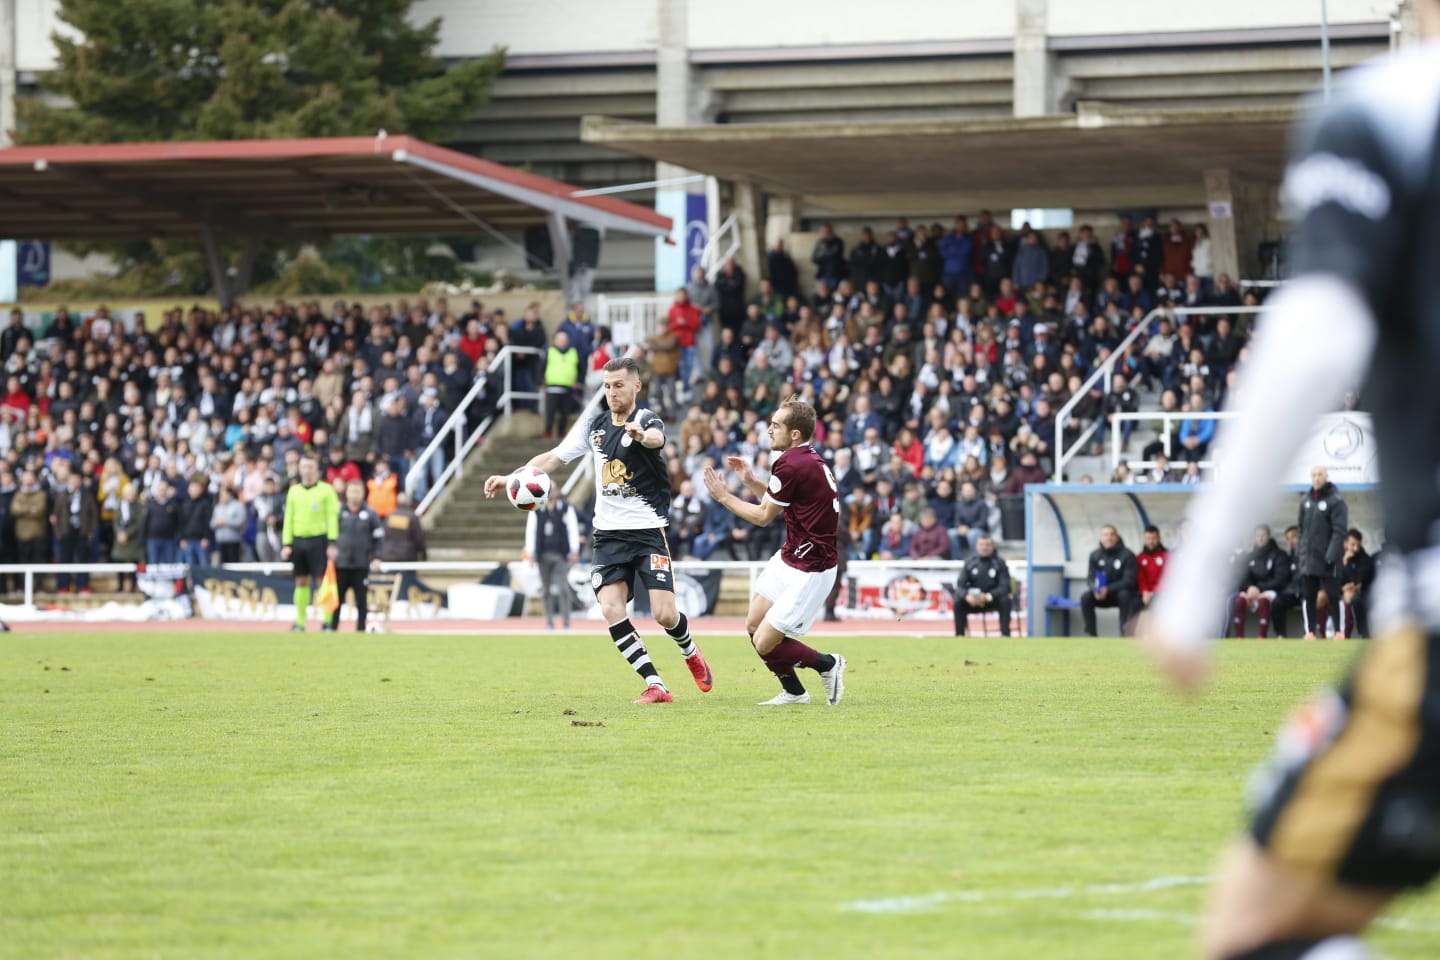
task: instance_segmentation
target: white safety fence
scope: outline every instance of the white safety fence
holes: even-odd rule
[[[621,296],[602,294],[596,296],[595,316],[597,325],[608,327],[611,333],[611,342],[618,347],[628,347],[646,342],[657,331],[659,318],[666,315],[674,300],[674,294],[657,293],[630,294]]]
[[[1053,451],[1053,482],[1064,482],[1064,468],[1068,462],[1083,451],[1103,426],[1104,419],[1100,418],[1088,424],[1076,438],[1074,443],[1067,447],[1064,437],[1073,417],[1073,410],[1098,383],[1106,399],[1112,391],[1112,380],[1116,364],[1122,360],[1136,341],[1150,329],[1151,324],[1163,319],[1174,320],[1191,316],[1239,316],[1263,313],[1264,307],[1230,307],[1198,308],[1165,306],[1150,311],[1091,374],[1077,391],[1055,416],[1055,433]]]
[[[951,622],[953,615],[953,588],[964,561],[899,559],[849,562],[840,583],[837,611],[843,619],[898,619]],[[221,565],[190,571],[183,564],[151,565],[123,563],[85,564],[0,564],[0,574],[22,576],[24,584],[24,603],[0,607],[0,619],[44,620],[47,613],[36,605],[38,579],[62,574],[139,575],[145,595],[137,594],[133,604],[108,603],[109,610],[87,610],[86,619],[95,622],[147,619],[136,613],[142,602],[168,602],[189,572],[195,589],[206,590],[205,581],[218,575],[289,578],[293,569],[289,562],[253,562]],[[481,616],[475,613],[478,590],[511,592],[509,587],[481,587],[479,581],[502,564],[483,561],[432,561],[382,564],[379,573],[416,575],[413,585],[432,599],[418,616],[466,619],[499,619],[509,614],[510,597],[485,595],[481,607],[504,612]],[[747,596],[753,594],[766,563],[762,561],[683,561],[673,563],[678,593],[699,616],[704,607],[704,587],[697,581],[708,573],[747,578]],[[571,570],[572,610],[579,617],[594,613],[588,566],[579,563]],[[1018,635],[1024,630],[1025,561],[1011,560],[1008,565],[1015,588],[1012,620]],[[515,592],[528,597],[539,596],[537,568],[517,560],[509,566]],[[272,598],[263,603],[267,616],[216,614],[226,619],[282,619],[291,616],[294,608]],[[448,604],[441,602],[439,589],[426,589],[421,577],[442,576],[451,581],[458,574],[467,580],[448,588]],[[252,595],[247,603],[253,607],[263,590],[255,581],[240,581],[242,594]],[[148,578],[171,586],[159,596],[144,584]],[[148,619],[172,619],[190,613],[161,612]]]

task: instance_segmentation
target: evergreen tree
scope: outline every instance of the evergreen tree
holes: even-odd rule
[[[407,19],[412,0],[60,0],[59,17],[78,31],[79,37],[54,36],[60,66],[41,81],[52,98],[21,101],[15,141],[24,144],[278,138],[375,134],[379,130],[439,140],[478,109],[503,64],[503,51],[447,67],[431,55],[441,28],[439,18],[417,27]],[[179,250],[174,242],[106,246],[126,267],[171,259]],[[270,276],[278,247],[261,251],[256,280]]]

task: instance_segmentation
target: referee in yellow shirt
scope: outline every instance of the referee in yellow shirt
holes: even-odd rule
[[[296,621],[290,630],[303,633],[314,581],[323,576],[328,562],[338,556],[337,542],[339,534],[339,499],[332,485],[321,481],[318,463],[313,456],[307,455],[300,460],[300,483],[292,485],[287,492],[282,532],[281,558],[292,562],[295,579],[294,598]],[[321,629],[330,629],[326,621]]]

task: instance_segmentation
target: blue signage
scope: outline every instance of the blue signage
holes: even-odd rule
[[[21,241],[18,246],[17,265],[18,286],[45,287],[51,280],[51,244],[47,241]]]

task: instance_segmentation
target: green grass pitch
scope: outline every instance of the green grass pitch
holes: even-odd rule
[[[1192,956],[1193,917],[1205,895],[1198,878],[1239,823],[1244,778],[1295,701],[1342,670],[1353,644],[1226,642],[1220,686],[1198,702],[1172,699],[1124,641],[874,638],[824,641],[851,661],[844,704],[761,710],[776,686],[741,638],[702,638],[718,682],[714,693],[699,695],[668,639],[650,635],[651,652],[678,696],[673,706],[631,706],[641,688],[608,641],[593,633],[544,637],[86,633],[3,636],[0,651],[0,956],[22,958],[392,957],[695,958],[1140,958]],[[1440,956],[1440,902],[1408,899],[1373,940],[1391,959]]]

